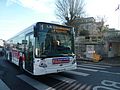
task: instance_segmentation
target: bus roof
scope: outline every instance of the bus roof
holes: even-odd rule
[[[58,24],[45,22],[38,22],[35,24],[42,24],[53,25],[57,26],[66,27],[70,28],[72,26],[69,26]]]
[[[35,28],[33,27],[40,24],[44,24],[51,25],[60,27],[73,28],[70,26],[62,25],[53,23],[43,22],[37,22],[35,23],[30,26],[19,32],[14,36],[7,40],[7,41],[17,36],[22,33],[24,33],[28,31],[28,29],[33,28]]]

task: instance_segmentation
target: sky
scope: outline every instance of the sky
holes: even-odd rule
[[[16,34],[17,33],[38,21],[51,22],[56,22],[60,21],[56,18],[55,13],[55,0],[0,0],[0,39],[2,39],[6,40],[10,38]],[[95,18],[99,16],[100,17],[105,17],[106,23],[107,24],[108,24],[110,28],[115,28],[120,30],[120,10],[115,11],[115,10],[118,6],[120,4],[120,0],[85,0],[85,6],[86,16],[89,17],[95,17]]]

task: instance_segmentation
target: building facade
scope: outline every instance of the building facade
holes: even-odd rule
[[[120,31],[118,30],[113,29],[109,29],[109,31],[108,31],[104,34],[104,38],[106,45],[105,43],[106,46],[105,47],[107,48],[105,49],[108,57],[116,57],[120,56]]]
[[[101,28],[102,24],[101,22],[96,22],[94,18],[92,17],[87,17],[89,18],[80,19],[76,19],[79,21],[77,21],[79,25],[78,32],[78,34],[75,41],[76,53],[78,59],[80,58],[84,58],[85,60],[85,57],[88,61],[88,59],[92,59],[93,52],[94,53],[96,53],[100,55],[105,56],[104,47],[105,49],[104,45],[103,32],[100,31],[100,26]],[[87,35],[82,35],[80,34],[82,30],[88,31],[90,33]]]

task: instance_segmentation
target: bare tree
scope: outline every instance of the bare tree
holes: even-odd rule
[[[85,5],[83,1],[85,0],[57,0],[56,5],[56,14],[59,19],[63,21],[66,25],[73,26],[75,27],[76,26],[75,23],[76,21],[75,20],[76,18],[80,18],[85,14],[84,9],[84,5]]]
[[[89,36],[90,35],[88,30],[83,30],[85,29],[81,30],[79,34],[77,35],[82,36]]]
[[[96,21],[100,23],[98,24],[100,24],[98,28],[100,32],[104,31],[105,24],[107,20],[105,16],[97,16]]]

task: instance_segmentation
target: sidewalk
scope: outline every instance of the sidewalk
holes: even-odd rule
[[[77,61],[79,62],[88,63],[96,63],[94,64],[98,63],[97,64],[109,65],[116,66],[120,66],[120,57],[115,57],[113,58],[105,58],[98,62],[94,62],[91,60],[78,59]]]

